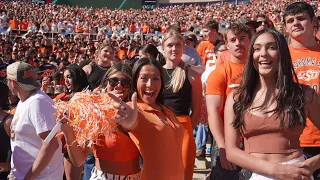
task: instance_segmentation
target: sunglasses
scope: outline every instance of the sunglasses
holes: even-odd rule
[[[122,79],[115,77],[111,78],[108,78],[108,82],[110,86],[115,87],[120,83],[123,88],[129,88],[130,86],[131,80],[128,78],[124,78]]]
[[[261,26],[263,24],[267,25],[268,23],[268,21],[257,21],[258,25]]]

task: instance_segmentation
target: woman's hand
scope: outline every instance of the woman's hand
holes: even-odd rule
[[[311,178],[312,172],[307,167],[305,164],[306,163],[297,163],[299,164],[285,165],[280,164],[278,165],[280,166],[276,167],[274,177],[275,175],[276,179],[283,180],[289,180],[287,179],[294,180],[311,180]]]
[[[67,114],[62,112],[57,112],[57,122],[61,122],[62,124],[61,129],[60,127],[61,131],[65,134],[68,134],[73,133],[73,129],[70,125],[68,121],[65,117],[67,116]]]
[[[114,101],[112,105],[117,111],[116,110],[115,118],[118,124],[119,123],[124,129],[129,130],[131,130],[135,128],[137,124],[137,118],[138,114],[137,107],[137,94],[136,92],[132,95],[131,99],[132,103],[132,107],[127,104],[124,102],[119,98],[113,94],[112,93],[108,93],[108,94]]]

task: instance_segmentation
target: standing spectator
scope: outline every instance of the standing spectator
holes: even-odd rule
[[[110,44],[106,42],[101,44],[100,44],[95,53],[95,59],[89,64],[83,67],[83,69],[87,75],[90,87],[92,90],[99,86],[101,79],[109,68],[111,64],[111,61],[115,60],[114,59],[114,49],[111,44]]]
[[[203,35],[205,39],[205,41],[203,41],[198,45],[197,50],[200,55],[201,56],[203,61],[203,65],[206,67],[214,66],[215,68],[215,62],[213,62],[214,58],[214,46],[213,44],[218,37],[219,37],[218,33],[219,29],[219,25],[216,21],[212,20],[213,21],[208,21],[204,26],[202,30],[203,31]]]
[[[61,146],[59,143],[57,138],[53,138],[48,144],[44,144],[44,140],[55,125],[56,121],[54,116],[55,112],[52,99],[40,90],[40,85],[35,78],[35,74],[32,69],[32,66],[23,62],[15,62],[7,67],[7,71],[8,85],[11,91],[18,96],[20,100],[11,124],[11,141],[12,157],[11,162],[12,174],[10,176],[18,180],[23,179],[52,179],[61,180],[63,175],[63,155],[61,152]]]
[[[278,32],[271,29],[258,31],[251,42],[248,58],[240,87],[237,90],[230,93],[226,101],[225,112],[225,129],[227,156],[229,160],[246,169],[253,172],[250,180],[263,180],[286,179],[295,180],[312,179],[312,172],[320,168],[320,157],[319,150],[317,155],[312,158],[306,160],[299,142],[299,138],[306,124],[306,117],[309,117],[316,126],[320,129],[320,114],[318,108],[320,104],[320,98],[313,89],[305,85],[301,85],[296,81],[297,77],[292,66],[290,55],[284,36]],[[240,133],[244,141],[244,150],[241,150],[240,141]]]
[[[177,116],[178,121],[182,124],[184,133],[182,148],[182,158],[184,165],[186,175],[185,180],[192,180],[195,159],[196,153],[196,149],[193,134],[193,128],[195,124],[200,116],[202,101],[202,89],[200,75],[181,60],[184,48],[184,39],[182,35],[175,31],[168,31],[162,41],[163,54],[166,60],[166,64],[164,65],[165,73],[164,75],[166,88],[164,92],[164,103],[167,107],[171,107]],[[190,114],[190,108],[192,112]]]
[[[315,15],[312,6],[307,3],[303,2],[297,2],[287,6],[284,12],[284,21],[286,30],[289,35],[290,39],[289,49],[292,59],[293,67],[297,75],[299,82],[300,83],[311,86],[319,94],[320,92],[319,88],[320,84],[320,80],[318,76],[319,72],[320,56],[320,44],[316,40],[314,33],[314,21]],[[300,143],[303,148],[305,155],[309,158],[316,155],[320,153],[320,130],[316,128],[315,124],[307,118],[305,129],[300,137]],[[320,169],[314,172],[314,178],[320,178]]]
[[[258,14],[256,17],[256,20],[259,26],[259,27],[256,28],[256,32],[260,31],[261,30],[270,28],[270,23],[271,23],[266,15],[262,14]]]
[[[226,43],[231,55],[230,60],[225,62],[210,74],[207,81],[206,93],[206,97],[208,117],[209,127],[215,141],[211,152],[212,166],[210,178],[212,180],[218,179],[221,180],[237,180],[240,169],[226,159],[224,128],[224,121],[223,114],[225,99],[232,89],[239,86],[248,52],[248,49],[251,37],[251,30],[247,25],[240,23],[233,23],[226,31]]]
[[[4,111],[7,110],[8,103],[7,105],[9,90],[7,85],[6,85],[2,82],[0,82],[0,95],[1,93],[0,102],[0,137],[1,141],[0,156],[0,169],[3,169],[0,173],[0,179],[7,179],[7,175],[9,174],[10,170],[10,152],[9,154],[10,148],[10,123],[11,125],[13,115]]]

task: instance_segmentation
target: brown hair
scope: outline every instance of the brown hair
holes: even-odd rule
[[[227,34],[230,30],[231,31],[236,35],[239,35],[240,33],[244,33],[248,35],[248,36],[250,40],[252,36],[251,32],[250,27],[242,23],[232,23],[228,29],[227,29],[225,33],[225,37],[224,37],[226,42],[228,42],[227,39]]]

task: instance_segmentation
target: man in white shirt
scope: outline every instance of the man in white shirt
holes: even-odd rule
[[[52,99],[43,92],[39,90],[40,86],[35,77],[36,76],[30,64],[22,62],[15,62],[7,67],[7,73],[8,85],[13,94],[18,96],[20,100],[17,106],[16,112],[11,123],[11,148],[12,152],[11,163],[11,172],[8,177],[17,180],[41,179],[42,180],[59,180],[63,179],[63,155],[61,149],[61,143],[57,138],[53,138],[48,144],[44,144],[44,140],[54,127],[56,123],[54,115],[55,111]]]

